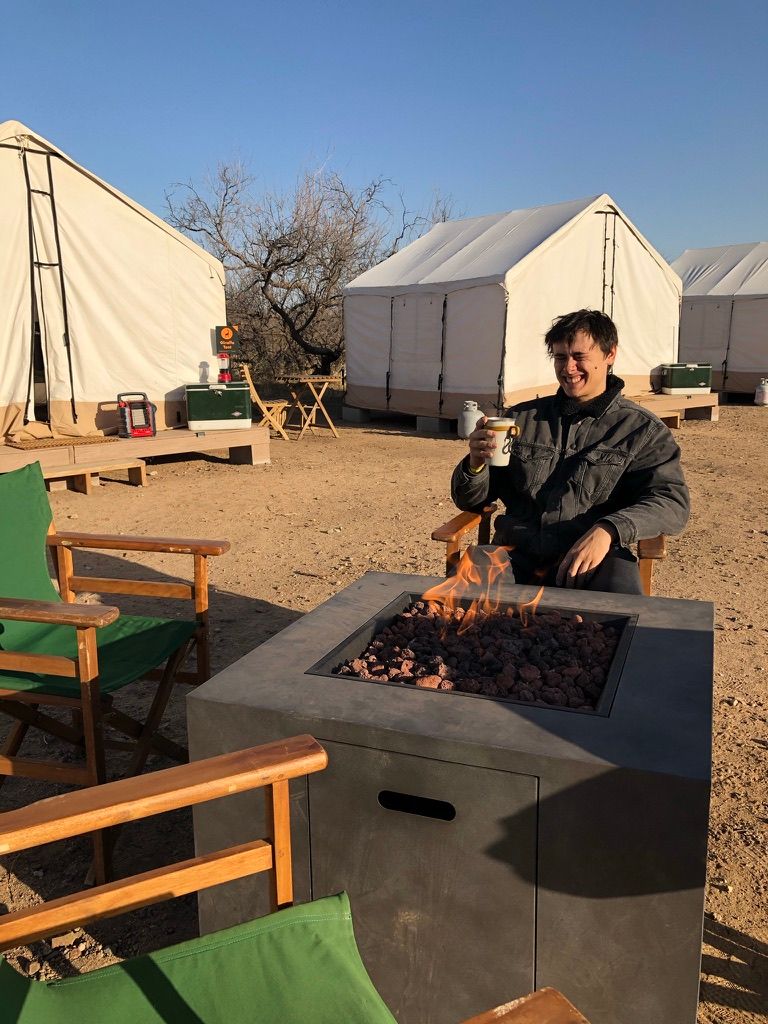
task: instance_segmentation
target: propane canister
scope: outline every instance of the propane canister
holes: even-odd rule
[[[756,389],[754,399],[754,404],[761,406],[768,406],[768,378],[762,378],[760,383]]]
[[[473,400],[466,400],[463,404],[463,409],[460,414],[458,421],[458,437],[466,439],[475,430],[478,418],[483,415],[482,411],[478,407],[478,403]]]

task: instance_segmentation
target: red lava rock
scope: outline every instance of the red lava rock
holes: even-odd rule
[[[416,601],[375,636],[360,656],[338,665],[334,672],[371,681],[392,682],[429,689],[442,689],[542,705],[593,710],[602,690],[619,637],[617,628],[562,611],[545,611],[535,617],[528,612],[524,623],[515,608],[507,607],[489,615],[482,612],[468,614],[464,606],[448,611],[435,602]]]
[[[417,678],[416,683],[417,687],[436,689],[441,688],[441,684],[443,681],[439,675],[428,675]]]

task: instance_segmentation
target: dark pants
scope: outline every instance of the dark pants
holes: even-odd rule
[[[618,547],[612,547],[590,581],[582,590],[643,595],[643,590],[637,560],[629,549]],[[542,566],[521,552],[509,551],[510,559],[516,583],[524,584],[555,586],[558,564]]]

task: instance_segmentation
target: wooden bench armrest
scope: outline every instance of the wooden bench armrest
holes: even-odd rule
[[[54,625],[65,625],[81,628],[106,626],[117,619],[120,613],[118,608],[106,605],[78,604],[55,601],[50,602],[4,598],[0,598],[0,619],[46,623]]]
[[[638,559],[662,559],[667,556],[666,535],[660,535],[654,538],[640,540],[637,544]]]
[[[483,1013],[464,1022],[464,1024],[590,1024],[563,995],[553,988],[544,988],[531,994]]]
[[[87,833],[256,788],[271,785],[321,770],[327,766],[327,753],[312,736],[302,735],[236,752],[68,793],[46,799],[20,809],[8,811],[0,816],[0,855]]]
[[[494,514],[497,508],[496,504],[494,503],[483,508],[482,512],[462,512],[438,528],[431,534],[431,538],[436,541],[448,543],[457,542],[467,533],[479,526],[483,519]]]
[[[58,532],[48,536],[47,541],[50,546],[57,547],[107,549],[205,555],[222,555],[230,549],[230,543],[225,540],[215,540],[176,538],[160,538],[124,535],[103,535],[66,532]]]

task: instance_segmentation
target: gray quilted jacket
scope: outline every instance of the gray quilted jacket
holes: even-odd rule
[[[607,393],[570,416],[563,413],[570,407],[561,394],[524,403],[506,414],[514,416],[522,432],[513,442],[509,467],[492,467],[475,476],[468,472],[468,455],[455,468],[452,479],[452,498],[460,510],[475,511],[494,499],[503,503],[507,512],[496,517],[494,543],[513,545],[524,553],[547,560],[559,559],[592,525],[602,520],[612,523],[624,548],[637,540],[682,532],[689,517],[689,495],[680,464],[680,451],[669,429],[654,414],[621,395],[622,380],[612,376]]]

